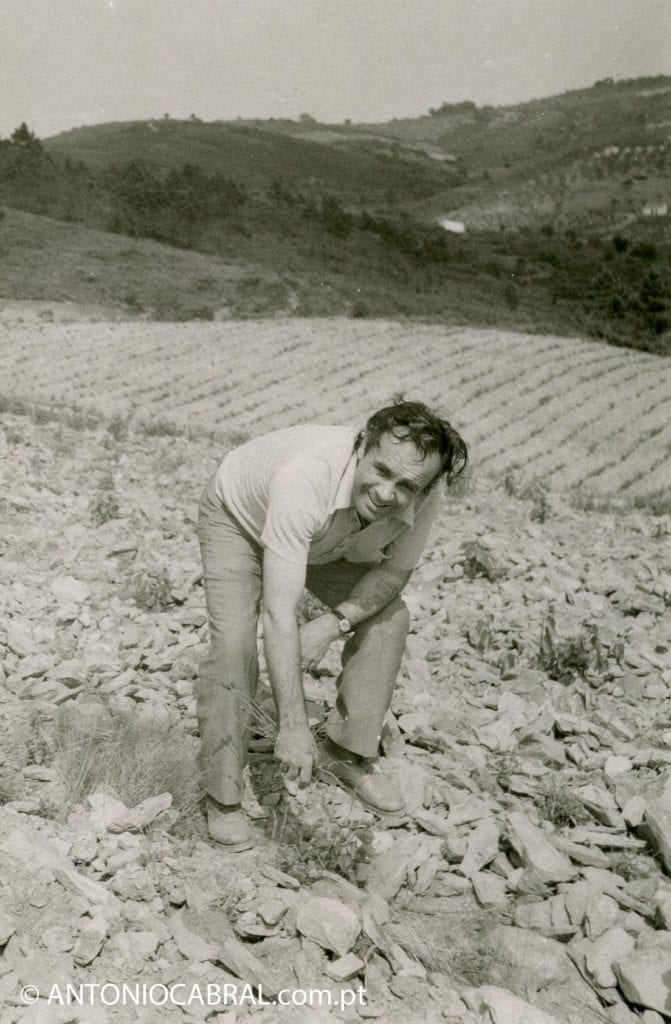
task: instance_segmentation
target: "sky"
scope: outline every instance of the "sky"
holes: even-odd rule
[[[24,121],[42,138],[83,124],[197,114],[202,120],[281,117],[296,118],[307,112],[322,122],[381,121],[427,113],[430,107],[465,100],[500,105],[549,96],[608,77],[617,79],[671,73],[671,0],[0,0],[0,138]]]

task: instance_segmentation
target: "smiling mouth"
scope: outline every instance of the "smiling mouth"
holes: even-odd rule
[[[381,510],[386,510],[392,507],[391,503],[379,504],[381,503],[376,502],[374,498],[369,494],[368,499],[371,505],[375,508]]]

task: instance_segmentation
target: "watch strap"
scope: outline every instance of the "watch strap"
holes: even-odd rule
[[[333,609],[333,613],[336,617],[338,624],[339,631],[341,636],[347,636],[354,630],[348,617],[343,614],[338,608]]]

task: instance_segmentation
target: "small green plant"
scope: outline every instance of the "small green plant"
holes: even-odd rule
[[[625,850],[610,855],[610,868],[615,874],[619,875],[627,881],[645,878],[655,871],[654,862],[651,858],[646,857],[629,850]]]
[[[671,515],[671,491],[664,490],[651,494],[634,496],[632,503],[635,508],[648,512],[655,516]]]
[[[344,827],[334,821],[326,821],[304,838],[304,843],[288,848],[285,853],[285,870],[304,883],[319,878],[322,871],[331,871],[354,883],[360,883],[370,858],[371,829],[356,829]]]
[[[591,623],[585,624],[582,631],[574,636],[563,639],[557,637],[554,606],[550,605],[542,624],[537,661],[537,666],[551,678],[565,684],[570,684],[577,678],[597,678],[603,675],[607,667],[607,656],[602,646],[597,626]]]
[[[506,494],[511,497],[519,497],[519,483],[515,472],[512,468],[508,468],[501,479],[501,483]]]
[[[542,483],[537,483],[532,490],[531,496],[532,506],[530,512],[530,520],[537,522],[544,523],[552,512],[547,489]]]
[[[23,796],[23,788],[15,771],[4,768],[0,770],[0,805],[19,799]]]
[[[223,911],[230,922],[234,923],[240,915],[240,905],[245,899],[247,894],[245,890],[239,887],[227,887],[226,890],[212,901],[212,906]]]
[[[579,486],[572,489],[568,495],[568,500],[571,507],[578,511],[590,512],[599,510],[599,502],[596,495],[592,492],[583,487]]]
[[[33,406],[24,400],[9,395],[5,393],[0,393],[0,413],[8,413],[19,416],[32,416],[33,410]]]
[[[550,821],[559,826],[569,825],[573,826],[590,820],[590,816],[579,797],[558,777],[553,777],[543,782],[535,798],[535,802],[543,818]]]
[[[506,570],[498,564],[493,554],[487,546],[479,540],[465,542],[462,547],[464,558],[463,567],[464,575],[471,580],[478,577],[483,577],[493,583],[506,577]]]
[[[160,612],[168,610],[174,603],[171,592],[172,586],[168,573],[164,566],[155,570],[138,571],[133,577],[130,596],[137,606],[148,612]]]
[[[470,645],[482,655],[486,654],[492,648],[493,636],[493,617],[491,614],[485,619],[480,619],[467,627],[466,634]]]
[[[51,445],[54,452],[61,457],[69,457],[73,455],[75,450],[75,440],[72,431],[64,429],[63,423],[59,423],[53,433]]]
[[[120,514],[120,507],[118,499],[114,490],[112,480],[112,487],[100,486],[96,493],[92,497],[89,503],[89,513],[96,526],[100,526],[112,520],[119,518]]]
[[[325,872],[335,873],[356,884],[364,880],[369,860],[373,835],[370,828],[356,828],[326,818],[313,825],[294,819],[290,828],[287,824],[288,819],[285,814],[278,832],[278,867],[303,882],[314,881]]]
[[[234,430],[224,436],[224,442],[228,447],[233,448],[238,447],[250,440],[250,434],[247,432],[238,430]]]
[[[492,771],[497,783],[501,788],[505,789],[509,788],[511,776],[519,772],[520,767],[518,758],[511,752],[507,751],[499,754],[494,757],[492,767]]]
[[[24,435],[14,424],[8,423],[3,426],[6,442],[10,445],[17,445],[24,442]]]
[[[138,432],[149,437],[170,437],[183,436],[187,431],[181,426],[173,421],[163,418],[159,418],[152,420],[148,420],[140,422],[137,427]]]
[[[128,416],[123,415],[120,413],[116,413],[111,416],[107,422],[107,429],[109,433],[117,442],[127,438],[129,430]]]
[[[502,752],[492,756],[489,760],[487,766],[483,768],[476,768],[471,774],[471,778],[482,792],[486,792],[495,797],[500,796],[501,789],[505,790],[509,788],[511,776],[519,772],[519,760],[512,752]]]
[[[501,478],[501,484],[506,494],[519,500],[531,502],[530,517],[532,521],[544,523],[552,512],[548,487],[544,480],[536,478],[531,480],[525,479],[518,474],[510,467]]]

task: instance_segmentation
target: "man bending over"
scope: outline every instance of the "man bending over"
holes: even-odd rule
[[[392,780],[376,770],[384,717],[391,703],[409,625],[408,611],[400,596],[421,554],[440,503],[440,479],[452,480],[467,465],[467,447],[453,427],[422,403],[399,401],[374,413],[360,432],[348,427],[309,425],[284,428],[253,440],[228,453],[201,498],[198,523],[211,642],[209,653],[201,666],[198,690],[198,715],[210,837],[234,850],[250,846],[251,828],[241,809],[243,774],[258,676],[257,623],[261,613],[267,664],[278,716],[275,756],[288,778],[306,786],[317,763],[324,766],[365,804],[381,816],[401,813],[404,804]],[[335,639],[346,637],[335,705],[326,721],[324,743],[318,747],[308,724],[300,667],[316,668]],[[298,628],[297,609],[305,587],[331,609]]]

